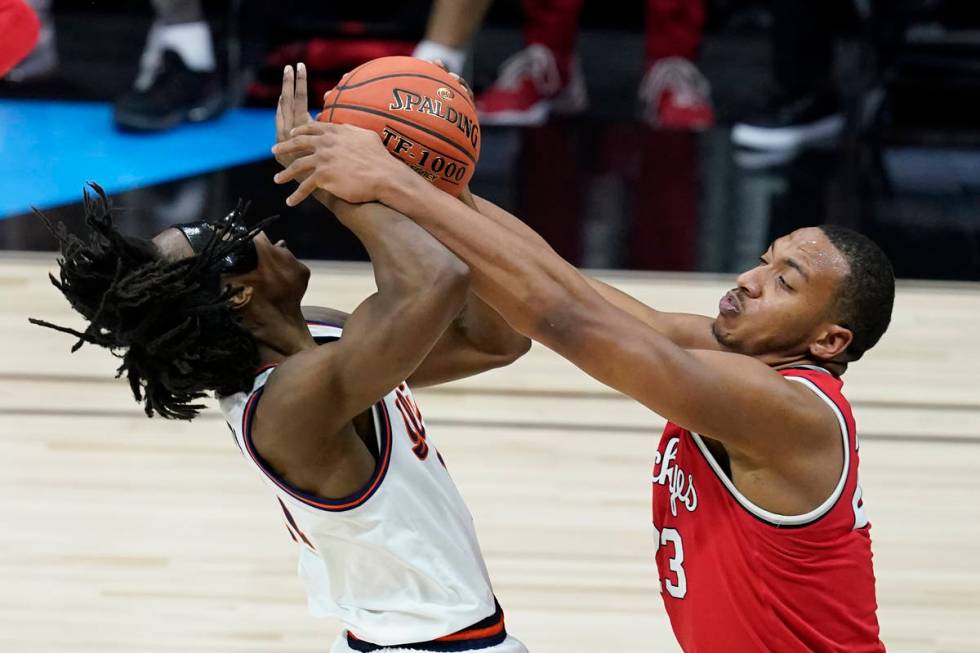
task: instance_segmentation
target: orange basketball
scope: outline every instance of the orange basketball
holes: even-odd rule
[[[324,95],[324,111],[317,117],[319,121],[350,124],[376,131],[390,152],[444,191],[457,196],[472,178],[480,153],[481,135],[474,105],[465,88],[440,67],[428,62],[405,56],[392,56],[372,60],[347,73],[336,87]]]

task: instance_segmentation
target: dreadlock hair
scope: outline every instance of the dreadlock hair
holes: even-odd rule
[[[88,342],[106,348],[122,361],[117,371],[117,379],[125,373],[135,399],[143,402],[147,417],[155,413],[169,419],[194,419],[204,406],[196,402],[212,390],[224,396],[251,388],[258,359],[257,342],[226,302],[234,291],[221,285],[221,260],[247,244],[273,217],[237,234],[231,229],[248,208],[240,202],[200,254],[174,261],[165,259],[150,240],[124,235],[113,226],[111,203],[102,188],[90,182],[94,195],[84,190],[85,221],[90,231],[87,242],[68,232],[63,222],[55,225],[35,209],[60,244],[59,279],[49,274],[51,281],[89,323],[84,332],[32,318],[29,322],[77,337],[72,353]]]
[[[818,227],[849,264],[849,273],[840,281],[834,308],[842,325],[851,330],[853,335],[852,341],[846,351],[847,361],[857,361],[869,349],[875,345],[888,328],[894,303],[895,281],[893,268],[886,254],[876,243],[864,235],[846,227],[835,225],[822,225]]]

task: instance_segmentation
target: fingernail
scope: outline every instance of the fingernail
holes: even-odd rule
[[[279,182],[280,176],[280,174],[278,173],[276,174],[275,174],[273,178],[275,182]]]

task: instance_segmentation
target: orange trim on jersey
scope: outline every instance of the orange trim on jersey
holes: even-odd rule
[[[450,635],[438,638],[432,641],[444,642],[445,641],[455,641],[476,639],[494,636],[504,631],[505,626],[503,614],[501,614],[499,621],[494,625],[480,629],[466,630]]]
[[[384,432],[380,446],[380,459],[372,478],[356,493],[337,500],[332,500],[306,493],[288,485],[275,474],[254,448],[251,436],[251,427],[255,408],[264,388],[259,388],[249,399],[243,412],[242,423],[242,433],[247,452],[259,468],[282,490],[295,499],[305,504],[325,511],[338,512],[358,507],[367,501],[379,487],[386,474],[390,464],[392,444],[392,428],[387,407],[383,399],[376,405],[381,407],[383,417],[382,424]]]
[[[466,642],[474,642],[491,638],[498,638],[506,632],[503,612],[497,603],[494,615],[493,614],[470,627],[454,633],[425,642],[384,646],[372,644],[367,640],[360,638],[348,630],[347,637],[355,642],[361,642],[366,645],[380,649],[385,648],[412,648],[425,649],[427,645],[431,648],[438,648],[437,643]],[[455,647],[446,650],[460,650]],[[486,642],[487,646],[494,645],[490,642]],[[485,626],[489,620],[491,624]],[[468,647],[466,650],[473,650]],[[481,646],[477,648],[485,648]]]
[[[269,363],[258,367],[255,371],[255,377],[270,369],[277,367],[278,363]]]

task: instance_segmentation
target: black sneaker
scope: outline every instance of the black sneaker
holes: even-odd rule
[[[737,146],[763,150],[794,150],[818,143],[824,143],[837,139],[843,131],[845,121],[837,96],[827,93],[813,93],[791,101],[778,103],[764,115],[756,119],[738,123],[733,127],[732,142]]]
[[[217,72],[198,72],[189,70],[179,55],[170,49],[163,52],[161,67],[149,87],[142,90],[133,88],[115,101],[114,118],[117,127],[124,130],[145,131],[160,131],[173,128],[185,121],[198,122],[217,117],[225,108],[225,98]]]

